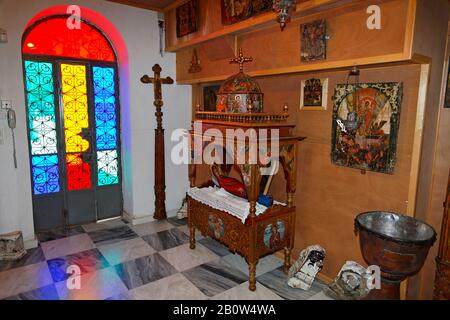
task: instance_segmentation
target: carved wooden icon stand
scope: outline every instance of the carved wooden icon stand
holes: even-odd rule
[[[256,267],[260,258],[283,249],[285,254],[284,268],[285,272],[289,271],[292,250],[294,245],[296,209],[294,205],[294,195],[296,190],[297,172],[297,158],[298,142],[306,138],[292,135],[295,124],[286,123],[289,115],[286,107],[282,113],[263,113],[262,108],[257,112],[252,104],[254,100],[247,100],[250,105],[245,112],[207,112],[197,110],[193,124],[193,128],[200,124],[201,132],[191,130],[191,158],[197,152],[202,155],[206,148],[216,149],[225,146],[234,146],[228,150],[223,150],[234,160],[225,176],[230,176],[230,171],[234,170],[242,178],[242,182],[246,192],[249,209],[249,214],[244,223],[238,218],[224,210],[217,210],[188,195],[188,225],[190,229],[190,248],[195,250],[196,244],[195,234],[198,229],[202,235],[210,237],[226,245],[231,252],[236,252],[245,258],[249,268],[249,290],[256,291]],[[260,161],[253,163],[249,160],[253,147],[246,139],[225,136],[219,139],[208,136],[208,129],[213,129],[225,133],[231,129],[233,133],[237,130],[245,131],[251,129],[258,133],[257,143],[264,141],[267,149],[267,154],[279,154],[277,161],[281,164],[286,181],[286,205],[273,204],[264,213],[257,215],[256,205],[260,193],[261,169],[268,166]],[[243,73],[244,63],[252,61],[252,58],[245,58],[240,49],[238,58],[230,59],[230,63],[239,64],[239,73],[227,80],[221,87],[227,87],[229,81],[244,82],[252,87],[256,86],[252,79]],[[204,181],[197,181],[197,169],[199,165],[192,158],[189,167],[189,177],[191,188],[202,187]],[[202,141],[201,150],[192,150],[196,140]],[[278,131],[279,136],[272,138],[271,134],[272,130]],[[246,159],[245,163],[238,163],[239,155]],[[243,86],[239,82],[236,86],[239,90]],[[267,135],[259,135],[262,131],[270,133]],[[237,94],[246,94],[241,91]]]
[[[154,83],[154,105],[157,109],[155,114],[157,122],[157,126],[155,130],[155,184],[154,188],[155,192],[155,207],[154,218],[158,220],[162,220],[167,218],[165,203],[165,163],[164,140],[164,130],[162,124],[162,119],[163,113],[161,110],[163,105],[162,94],[162,84],[172,84],[174,83],[173,79],[169,77],[165,78],[161,78],[160,76],[162,69],[158,64],[155,64],[152,69],[154,73],[154,77],[152,78],[145,74],[141,79],[141,82],[145,84]]]

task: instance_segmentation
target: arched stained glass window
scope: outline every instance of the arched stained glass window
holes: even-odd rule
[[[108,40],[94,27],[82,21],[79,29],[69,29],[67,25],[68,17],[60,17],[44,20],[36,25],[26,36],[23,42],[22,50],[24,54],[54,56],[113,62],[116,62],[115,54]]]
[[[70,29],[67,25],[67,17],[56,16],[43,19],[28,29],[24,35],[22,45],[28,118],[28,126],[33,185],[33,195],[39,195],[89,189],[120,184],[120,147],[119,134],[118,75],[115,53],[107,38],[95,27],[82,20],[80,29]]]

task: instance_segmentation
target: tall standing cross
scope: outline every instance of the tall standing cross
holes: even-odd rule
[[[236,57],[230,60],[230,63],[233,64],[239,64],[240,72],[243,72],[244,64],[248,62],[252,62],[253,60],[253,58],[249,57],[244,57],[242,50],[242,48],[240,48],[238,57]]]
[[[157,122],[157,126],[155,130],[155,184],[154,188],[155,192],[155,207],[154,218],[158,220],[162,220],[167,218],[165,203],[165,191],[166,187],[165,182],[165,164],[164,141],[164,129],[162,125],[162,119],[163,113],[161,109],[163,105],[162,94],[162,84],[173,84],[174,80],[170,77],[164,78],[160,76],[162,69],[158,64],[155,64],[152,69],[154,73],[154,77],[152,78],[145,74],[141,79],[141,82],[145,84],[154,84],[154,105],[157,109],[155,114]]]

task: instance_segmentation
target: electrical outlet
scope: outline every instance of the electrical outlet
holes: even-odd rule
[[[1,100],[1,108],[4,109],[8,109],[12,108],[12,105],[11,100]]]

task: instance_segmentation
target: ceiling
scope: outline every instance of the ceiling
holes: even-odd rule
[[[157,11],[162,11],[169,6],[174,4],[175,2],[179,2],[179,0],[105,0],[107,1],[119,3],[131,6]],[[298,2],[300,3],[310,1],[308,0],[299,0]]]
[[[178,0],[108,0],[106,1],[114,2],[141,8],[158,11],[161,11],[168,6],[176,2]]]

